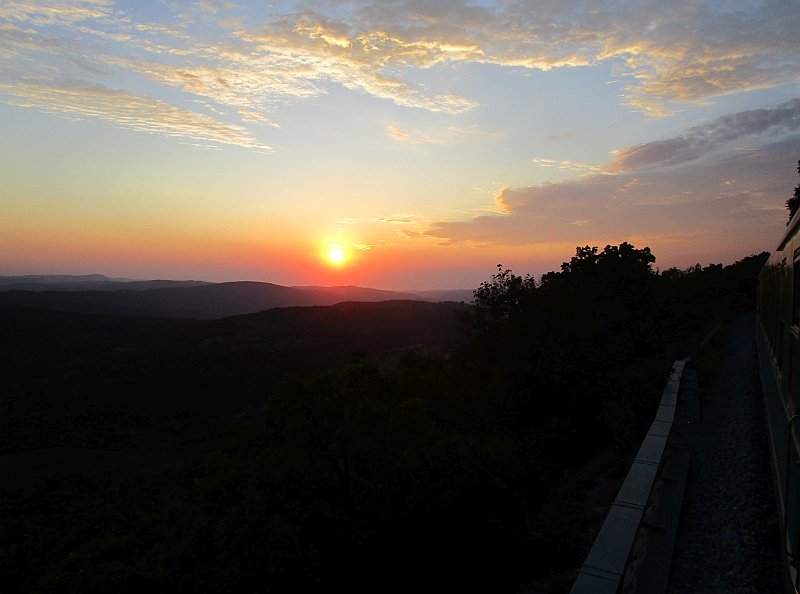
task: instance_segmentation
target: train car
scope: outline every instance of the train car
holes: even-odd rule
[[[787,574],[791,583],[790,592],[800,593],[800,470],[800,344],[800,232],[800,212],[792,220],[779,244],[760,273],[758,282],[757,337],[760,371],[771,454],[772,471]]]

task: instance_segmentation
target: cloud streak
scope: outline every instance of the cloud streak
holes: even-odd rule
[[[0,18],[9,21],[25,22],[36,26],[72,23],[107,17],[111,14],[112,1],[108,0],[31,0],[22,2],[4,1],[0,6]]]
[[[444,3],[437,0],[354,1],[346,4],[311,2],[286,7],[283,12],[252,14],[232,3],[204,2],[188,7],[166,5],[161,22],[144,19],[132,3],[103,0],[6,0],[0,4],[0,81],[12,97],[31,92],[24,81],[31,68],[47,70],[39,82],[71,80],[87,83],[70,87],[89,90],[84,104],[96,95],[93,84],[121,87],[144,80],[153,85],[154,105],[171,104],[175,88],[195,100],[201,98],[229,108],[264,115],[290,101],[301,101],[327,93],[330,83],[405,107],[452,115],[462,114],[478,107],[478,101],[455,93],[430,91],[408,76],[409,69],[428,69],[443,65],[484,64],[541,70],[612,63],[616,78],[628,81],[621,100],[654,116],[670,113],[672,102],[699,102],[723,94],[775,86],[800,79],[800,13],[792,2],[773,0],[711,4],[698,0],[687,0],[665,7],[657,3],[588,0],[566,3],[553,0],[471,3],[465,0]],[[724,130],[711,130],[712,141],[690,131],[681,145],[641,148],[617,155],[619,171],[651,159],[653,153],[673,151],[676,160],[724,139]],[[447,142],[459,134],[427,134],[396,127],[393,137],[414,143]],[[123,110],[118,119],[109,114],[110,103],[99,108],[111,122],[130,118]],[[257,124],[258,116],[246,116],[245,123]],[[256,133],[227,134],[231,138],[252,136]],[[176,118],[166,107],[166,122]],[[66,107],[80,103],[73,95]],[[259,145],[250,138],[243,146]],[[127,91],[141,96],[133,85]],[[59,101],[50,106],[58,112]]]
[[[629,147],[618,151],[610,163],[578,178],[525,187],[505,186],[494,195],[498,214],[474,216],[470,221],[450,221],[433,223],[425,232],[426,236],[442,240],[444,244],[470,243],[477,246],[533,246],[557,243],[596,244],[627,240],[636,237],[639,241],[675,245],[705,237],[711,250],[723,248],[737,242],[749,242],[758,251],[773,243],[785,217],[783,205],[795,183],[796,157],[800,150],[800,99],[794,99],[770,108],[745,111],[724,116],[672,138]],[[743,151],[730,144],[747,137],[757,146]],[[564,166],[553,159],[535,158],[534,162],[542,166]],[[778,137],[777,141],[764,145],[765,141]]]
[[[606,166],[605,170],[615,173],[630,171],[657,166],[670,166],[696,160],[725,144],[744,137],[758,134],[795,132],[800,129],[800,98],[796,98],[769,109],[751,110],[722,116],[710,124],[691,128],[683,135],[663,140],[628,147],[615,153],[613,162]]]
[[[451,144],[478,140],[497,135],[497,132],[476,129],[472,127],[468,128],[460,128],[453,126],[444,129],[431,132],[425,132],[415,129],[408,130],[402,126],[397,124],[388,124],[387,129],[389,134],[393,139],[413,144]]]
[[[612,176],[595,174],[584,178],[521,188],[504,187],[496,196],[496,203],[506,216],[479,215],[470,220],[433,223],[425,232],[426,236],[439,239],[446,244],[469,243],[476,245],[533,246],[555,243],[594,244],[617,242],[636,237],[647,243],[658,243],[668,236],[673,243],[700,236],[705,236],[711,249],[745,240],[755,244],[773,243],[785,217],[783,203],[793,187],[796,165],[794,156],[800,149],[800,137],[786,143],[725,159],[711,165],[689,164],[684,166],[679,175],[665,171],[652,171]],[[735,170],[747,183],[726,184]]]
[[[141,95],[84,81],[45,81],[36,81],[36,83],[22,82],[12,85],[0,84],[0,89],[11,95],[5,100],[10,104],[22,107],[33,107],[49,112],[56,112],[79,117],[96,117],[125,127],[144,132],[189,138],[217,143],[229,144],[270,151],[270,147],[259,142],[250,135],[244,127],[228,123]]]

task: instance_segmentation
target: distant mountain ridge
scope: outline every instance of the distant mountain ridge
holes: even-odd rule
[[[100,274],[86,275],[46,275],[0,276],[0,305],[29,307],[62,311],[107,315],[203,319],[215,319],[230,316],[248,314],[280,307],[309,306],[326,306],[347,301],[362,302],[377,302],[395,300],[426,301],[471,301],[472,292],[466,290],[444,291],[393,291],[353,286],[299,286],[289,287],[265,282],[245,281],[218,283],[193,281],[113,279]]]
[[[320,292],[340,295],[347,298],[347,300],[372,302],[376,301],[399,300],[433,301],[433,299],[426,298],[420,295],[409,292],[405,292],[366,288],[350,285],[346,286],[332,286],[328,287],[318,286],[294,286],[290,288],[306,291]]]
[[[400,299],[422,301],[428,300],[409,294],[347,286],[342,293],[326,287],[318,290],[292,288],[268,283],[247,281],[223,283],[207,283],[194,286],[183,285],[151,288],[142,287],[141,283],[159,283],[163,281],[148,281],[118,283],[112,290],[104,289],[105,281],[95,281],[90,290],[82,288],[53,289],[46,285],[46,289],[30,290],[9,289],[10,284],[0,289],[0,305],[29,307],[62,311],[108,315],[204,319],[215,319],[230,316],[254,313],[272,308],[302,306],[325,306],[348,301],[376,302]],[[135,286],[132,290],[126,287],[131,284]]]
[[[106,282],[110,281],[119,282],[125,282],[135,279],[119,278],[110,278],[101,274],[89,274],[87,275],[28,275],[6,276],[0,275],[0,286],[22,282],[37,284],[43,283],[50,284],[61,284],[87,282]]]
[[[268,283],[244,282],[234,282],[185,287],[178,286],[140,290],[53,290],[37,291],[15,290],[0,292],[0,305],[11,305],[72,312],[122,316],[168,317],[199,319],[213,319],[256,312],[277,307],[328,305],[347,300],[336,295],[297,290]]]
[[[423,298],[423,299],[435,302],[443,302],[448,301],[470,303],[474,300],[474,289],[442,289],[440,290],[412,290],[406,291],[414,296]]]
[[[93,274],[89,275],[35,275],[13,276],[0,276],[0,292],[14,290],[37,291],[69,291],[92,290],[112,291],[121,290],[146,290],[158,288],[179,287],[189,287],[213,284],[205,281],[145,280],[138,280],[122,278],[110,278],[100,274]]]

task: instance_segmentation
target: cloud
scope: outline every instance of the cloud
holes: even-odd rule
[[[628,147],[616,152],[614,159],[605,169],[614,173],[656,166],[669,166],[695,160],[710,152],[726,143],[755,134],[796,132],[800,127],[800,98],[796,98],[772,108],[745,111],[723,116],[709,124],[691,128],[683,135],[663,140]]]
[[[411,142],[415,142],[414,141],[411,136],[403,129],[399,126],[390,124],[387,127],[390,136],[396,140]]]
[[[228,2],[216,2],[202,1],[197,3],[194,5],[201,9],[209,12],[214,13],[231,10],[231,9],[235,8],[235,4]]]
[[[617,65],[616,77],[630,81],[624,92],[627,103],[656,115],[668,113],[667,101],[701,101],[709,97],[750,89],[765,88],[797,80],[800,75],[800,13],[793,4],[778,0],[712,4],[698,0],[685,0],[667,8],[657,3],[623,3],[609,0],[569,2],[541,1],[489,2],[479,5],[457,0],[445,3],[432,0],[385,3],[356,3],[352,22],[360,31],[381,31],[383,35],[371,35],[376,53],[396,51],[395,60],[423,67],[446,61],[480,62],[545,70],[569,66],[590,66],[607,60]],[[445,53],[444,46],[464,48],[461,52]]]
[[[425,236],[422,232],[415,230],[405,229],[401,229],[396,232],[398,236],[399,235],[409,240],[414,240],[421,239]]]
[[[416,222],[408,218],[396,218],[399,217],[403,217],[403,214],[398,214],[393,218],[379,217],[375,217],[370,220],[375,222],[395,224],[413,224]]]
[[[0,83],[0,90],[10,96],[4,100],[13,106],[38,108],[44,111],[79,116],[97,117],[134,130],[252,148],[271,150],[268,146],[262,144],[252,137],[244,127],[218,120],[162,101],[93,83],[82,81],[37,81],[33,82],[25,81],[14,84]]]
[[[9,21],[25,22],[37,26],[79,22],[106,17],[110,16],[112,2],[108,0],[29,0],[20,2],[10,1],[5,1],[0,4],[0,18]]]
[[[371,221],[377,223],[387,224],[399,227],[395,230],[395,234],[408,240],[425,238],[424,230],[430,226],[430,221],[421,215],[405,212],[399,212],[390,217],[373,217]]]
[[[710,162],[692,162],[670,169],[646,169],[610,175],[592,174],[576,179],[520,188],[504,187],[494,199],[504,216],[478,215],[467,221],[435,222],[425,231],[425,235],[452,244],[464,242],[484,246],[532,246],[560,243],[603,245],[635,238],[641,243],[676,245],[691,241],[696,250],[698,238],[711,250],[734,249],[743,255],[753,250],[770,249],[780,236],[786,216],[783,205],[796,183],[796,157],[800,150],[800,136],[795,135],[748,152],[729,151]],[[734,174],[738,182],[730,183]]]
[[[525,204],[526,198],[520,200],[516,197],[520,195],[514,191],[510,186],[504,186],[495,196],[495,203],[500,211],[507,214],[510,213],[517,208]]]
[[[381,31],[351,33],[351,26],[344,22],[327,19],[315,13],[303,13],[284,17],[267,24],[257,31],[237,31],[236,36],[251,46],[249,55],[272,61],[278,69],[290,68],[297,78],[312,80],[326,80],[338,83],[348,89],[361,91],[378,98],[388,99],[401,106],[421,108],[434,112],[457,114],[472,110],[478,103],[454,94],[427,95],[411,83],[389,73],[388,68],[400,66],[428,67],[439,60],[426,64],[417,60],[424,54],[445,52],[452,58],[458,52],[448,51],[439,41],[409,42],[388,36]],[[243,63],[252,59],[248,56]]]
[[[768,134],[777,135],[800,131],[800,98],[795,98],[773,107],[739,112],[725,115],[708,124],[690,128],[683,134],[667,139],[631,146],[615,151],[611,162],[601,166],[569,161],[557,161],[552,159],[534,158],[533,162],[544,167],[552,167],[558,165],[558,169],[587,173],[592,172],[614,174],[645,171],[649,169],[672,167],[700,159],[732,142],[742,138]],[[508,212],[506,193],[511,189],[503,188],[495,201],[503,212]],[[749,151],[758,150],[735,147],[734,151]],[[724,184],[731,185],[735,180],[727,180]]]
[[[192,94],[210,99],[220,104],[241,108],[264,108],[283,103],[291,99],[306,99],[324,94],[325,90],[303,75],[305,67],[289,58],[270,56],[246,56],[213,47],[208,53],[213,54],[215,63],[188,64],[176,65],[156,60],[145,60],[129,56],[109,58],[108,62],[122,70],[141,74],[156,83],[177,88]]]
[[[414,129],[408,131],[397,124],[390,124],[386,126],[389,134],[393,139],[414,144],[438,144],[442,143],[451,144],[477,140],[488,137],[495,136],[497,132],[480,130],[474,127],[462,128],[452,126],[429,133]]]
[[[617,65],[618,76],[631,82],[625,87],[625,102],[655,115],[670,113],[666,102],[700,101],[723,94],[778,85],[800,79],[800,12],[782,2],[770,0],[739,5],[709,5],[699,0],[687,0],[667,10],[657,4],[605,2],[526,2],[472,4],[459,0],[446,3],[430,0],[353,3],[346,19],[311,11],[283,15],[255,30],[239,30],[236,35],[264,52],[299,59],[310,69],[309,75],[329,80],[405,105],[458,114],[475,106],[470,99],[451,95],[427,96],[408,82],[386,73],[407,68],[430,68],[438,64],[482,63],[547,70],[570,66],[591,66],[607,60]]]
[[[568,160],[564,160],[559,162],[559,169],[580,172],[600,171],[604,171],[604,167],[584,163],[580,162],[573,162]]]
[[[248,110],[244,108],[240,108],[238,113],[242,115],[242,119],[247,122],[260,122],[267,123],[274,127],[280,127],[279,124],[269,121],[271,120],[262,114],[263,113]]]
[[[143,78],[150,82],[154,97],[176,103],[174,88],[190,96],[185,103],[201,98],[226,107],[261,113],[290,101],[301,101],[325,94],[331,83],[409,108],[458,115],[477,108],[476,100],[450,92],[432,92],[409,76],[409,70],[461,64],[492,64],[504,67],[546,70],[611,63],[617,79],[628,81],[621,100],[650,114],[663,115],[674,109],[671,102],[700,102],[723,94],[770,87],[800,80],[800,13],[794,4],[779,0],[710,4],[701,0],[686,0],[666,7],[658,3],[622,3],[610,0],[585,0],[573,2],[515,0],[474,3],[464,0],[354,0],[346,4],[312,1],[285,5],[280,12],[248,13],[247,7],[219,1],[193,4],[201,24],[195,23],[184,5],[165,4],[158,23],[143,19],[125,3],[106,0],[6,0],[0,4],[0,77],[6,90],[22,83],[32,70],[43,70],[48,78],[127,88],[127,92],[138,93]],[[454,127],[437,132],[413,131],[397,125],[389,132],[397,139],[415,143],[452,142],[479,137],[480,132]],[[689,155],[704,150],[704,139],[690,134],[679,148],[649,146],[648,151]],[[658,158],[642,149],[618,155],[619,166]],[[12,96],[27,93],[23,88],[9,92]],[[715,138],[724,138],[723,131],[714,131]]]
[[[565,134],[555,135],[550,135],[546,137],[547,139],[552,141],[559,140],[567,138],[575,137],[577,135],[574,133],[563,133]]]

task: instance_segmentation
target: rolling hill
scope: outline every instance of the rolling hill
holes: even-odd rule
[[[0,305],[118,316],[137,316],[206,319],[214,319],[236,315],[248,314],[279,307],[330,305],[346,301],[374,302],[394,299],[429,300],[415,295],[355,287],[296,288],[261,282],[243,282],[211,283],[192,286],[158,286],[158,283],[175,281],[118,282],[113,290],[97,290],[106,285],[106,281],[91,281],[97,288],[87,289],[53,290],[49,287],[45,290],[0,290]],[[155,288],[148,288],[147,283],[155,283]]]

